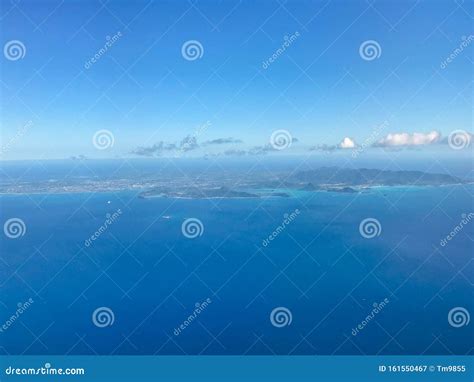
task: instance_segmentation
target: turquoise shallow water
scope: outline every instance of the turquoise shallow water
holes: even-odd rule
[[[18,239],[2,238],[0,322],[7,322],[19,304],[31,298],[34,302],[0,333],[0,343],[4,352],[15,354],[320,354],[465,354],[472,347],[472,326],[455,328],[448,323],[448,312],[455,307],[463,307],[473,313],[472,272],[474,225],[468,223],[444,248],[440,243],[472,208],[473,185],[444,187],[379,188],[358,194],[295,192],[290,198],[194,200],[153,198],[141,199],[131,192],[83,194],[0,196],[2,222],[17,216],[25,222],[26,234]],[[360,235],[358,224],[368,217],[380,221],[381,234],[369,240]],[[198,218],[203,224],[203,235],[191,240],[182,235],[182,223],[188,218]],[[102,328],[93,324],[92,315],[98,307],[108,307],[113,313],[113,324]],[[283,306],[291,313],[291,324],[282,327],[272,326],[271,311]],[[88,247],[83,243],[119,209],[121,213]],[[296,217],[278,231],[286,216],[297,210]],[[378,313],[373,314],[374,304],[385,300],[389,300]],[[196,304],[207,300],[211,301],[196,314]],[[278,234],[265,246],[261,243],[273,232]],[[354,336],[351,331],[362,323],[363,328]],[[177,336],[174,330],[183,324],[185,328]]]

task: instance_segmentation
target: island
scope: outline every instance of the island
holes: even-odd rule
[[[1,181],[0,186],[0,194],[24,194],[42,193],[46,194],[63,193],[74,193],[135,191],[139,197],[144,199],[157,197],[166,198],[208,199],[215,198],[248,198],[291,197],[293,192],[330,192],[352,194],[369,191],[372,187],[383,186],[431,186],[458,185],[468,183],[468,181],[447,174],[431,173],[419,171],[394,171],[363,168],[359,169],[335,167],[321,167],[313,169],[293,172],[288,171],[260,172],[232,171],[185,173],[165,173],[158,171],[126,177],[113,176],[101,178],[96,176],[91,178],[70,176],[62,179],[36,179],[32,181]]]

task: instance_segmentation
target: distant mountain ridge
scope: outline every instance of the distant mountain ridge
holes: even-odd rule
[[[359,186],[366,185],[368,186],[381,185],[393,186],[398,185],[438,185],[457,184],[466,183],[460,178],[445,174],[428,173],[420,171],[402,171],[382,170],[362,168],[363,169],[352,169],[336,167],[322,167],[317,169],[298,172],[291,177],[291,180],[305,184],[307,189],[317,185],[336,185]]]

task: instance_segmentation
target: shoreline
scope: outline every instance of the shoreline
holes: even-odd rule
[[[289,195],[266,195],[244,196],[216,196],[202,197],[182,196],[154,195],[140,196],[143,191],[133,192],[137,190],[128,188],[110,190],[88,190],[66,191],[55,191],[51,192],[45,191],[17,192],[0,192],[0,196],[17,196],[40,195],[66,195],[89,194],[101,194],[128,193],[135,192],[139,198],[146,199],[158,198],[177,199],[251,199],[274,198],[283,198],[294,197],[293,193],[317,193],[322,192],[326,193],[347,194],[358,194],[366,191],[389,190],[404,188],[429,188],[446,187],[473,186],[474,182],[466,183],[444,184],[434,185],[418,185],[414,184],[404,185],[370,185],[352,186],[346,185],[342,187],[332,187],[329,189],[323,189],[308,190],[293,188],[275,188],[273,192],[289,192]],[[244,190],[255,192],[257,195],[263,189],[256,189],[254,190]],[[354,192],[343,191],[344,188],[352,188]]]

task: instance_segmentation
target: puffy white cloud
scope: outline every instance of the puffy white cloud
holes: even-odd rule
[[[436,131],[432,131],[428,133],[391,133],[374,144],[374,146],[383,147],[416,146],[429,145],[434,144],[439,142],[441,138],[441,134]]]
[[[346,137],[339,143],[340,144],[334,145],[323,144],[319,145],[310,147],[309,150],[312,151],[335,152],[336,150],[347,149],[352,149],[356,147],[357,146],[355,142],[352,138]]]
[[[356,146],[355,141],[352,139],[348,137],[346,137],[340,142],[339,147],[339,148],[344,149],[348,149],[357,147]]]

